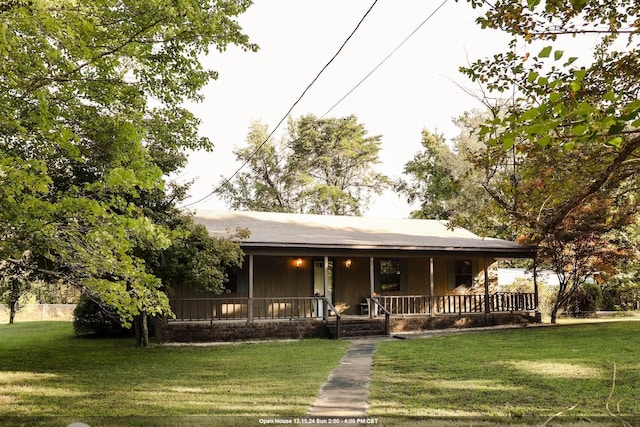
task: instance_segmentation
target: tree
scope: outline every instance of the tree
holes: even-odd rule
[[[162,176],[184,165],[184,149],[212,149],[209,140],[197,137],[198,120],[182,106],[185,101],[202,99],[198,91],[217,74],[204,68],[199,59],[213,47],[221,51],[231,44],[255,51],[234,18],[248,7],[251,2],[226,0],[168,2],[117,0],[77,2],[9,1],[0,6],[0,168],[0,258],[15,266],[24,252],[30,249],[39,273],[77,285],[87,294],[116,309],[126,325],[137,315],[171,314],[161,280],[151,272],[137,251],[162,251],[170,247],[173,235],[168,224],[159,222],[150,214],[156,202],[170,205],[185,189],[175,188],[175,194],[170,194]]]
[[[612,245],[610,234],[632,221],[637,210],[633,195],[637,194],[638,156],[640,152],[640,102],[638,98],[638,28],[639,10],[635,4],[628,2],[564,1],[554,2],[503,0],[489,4],[481,0],[470,0],[471,5],[483,11],[477,23],[486,28],[499,29],[513,36],[507,51],[465,67],[461,70],[483,87],[483,99],[493,114],[479,129],[478,137],[488,145],[483,158],[479,163],[486,176],[482,183],[506,223],[518,231],[522,239],[541,246],[543,262],[550,263],[561,281],[552,320],[561,304],[567,300],[587,274],[597,267],[612,263],[609,254],[626,255],[626,248]],[[557,45],[562,36],[600,38],[591,58],[579,58],[566,53]],[[489,101],[488,92],[497,92],[506,97],[496,104]]]
[[[468,0],[473,7],[482,9],[484,13],[477,21],[483,28],[499,29],[513,36],[508,52],[495,54],[491,59],[479,60],[461,70],[474,80],[480,82],[487,90],[511,94],[511,107],[484,125],[482,132],[492,144],[499,144],[508,149],[517,139],[545,146],[553,141],[570,149],[577,144],[597,141],[620,148],[621,161],[639,146],[640,110],[638,68],[640,59],[638,45],[640,10],[635,3],[622,0],[608,2],[563,0],[552,1],[529,0],[524,4],[518,0],[502,0],[491,4],[483,0]],[[599,41],[590,58],[567,57],[564,51],[549,44],[540,49],[540,43],[556,43],[562,36],[576,39],[587,37],[591,45],[597,36]],[[524,53],[516,52],[519,43],[532,50]]]
[[[250,127],[245,146],[234,150],[236,160],[246,163],[243,171],[237,174],[232,181],[223,181],[221,185],[221,195],[232,209],[274,212],[298,212],[299,208],[296,199],[299,189],[294,176],[290,175],[286,166],[288,157],[286,143],[282,140],[267,139],[268,135],[268,126],[255,121]]]
[[[15,316],[21,308],[21,300],[30,289],[32,280],[32,270],[29,264],[31,260],[31,256],[29,252],[25,252],[19,261],[14,263],[0,262],[1,279],[0,284],[0,302],[6,305],[9,309],[9,324],[13,324]]]
[[[265,143],[267,130],[262,124],[253,124],[247,139],[247,146],[235,151],[236,159],[246,164],[249,169],[239,174],[230,182],[224,181],[221,186],[223,196],[233,209],[341,215],[361,215],[368,205],[372,194],[379,194],[390,185],[390,179],[372,168],[379,160],[380,136],[368,137],[363,125],[358,123],[355,116],[340,118],[317,119],[313,114],[289,121],[287,137],[280,141]]]
[[[554,270],[560,283],[552,313],[552,321],[589,276],[602,269],[613,269],[620,258],[627,255],[627,246],[613,239],[610,234],[629,225],[637,214],[638,164],[633,161],[616,168],[612,167],[618,157],[618,148],[597,143],[582,143],[568,150],[560,145],[551,144],[542,146],[516,142],[509,150],[489,145],[484,152],[479,152],[475,159],[477,167],[485,172],[480,183],[493,201],[478,212],[478,218],[498,216],[513,230],[517,231],[520,240],[541,246],[539,263]],[[595,186],[595,182],[604,175],[608,176],[606,182]],[[566,205],[573,207],[565,212]],[[585,192],[591,186],[593,190]]]
[[[627,252],[628,256],[620,259],[616,269],[612,272],[606,272],[603,274],[605,282],[602,289],[603,297],[602,309],[607,310],[619,310],[623,311],[640,309],[640,222],[637,217],[635,222],[627,227],[614,233],[612,237],[613,241],[618,245],[629,248]]]
[[[460,189],[460,183],[457,172],[459,160],[453,151],[448,147],[443,135],[433,134],[427,130],[422,130],[422,141],[423,151],[416,153],[412,159],[405,164],[403,172],[409,179],[399,179],[395,184],[396,191],[406,194],[409,204],[420,201],[420,209],[411,213],[413,218],[440,219],[448,219],[450,214],[448,203],[454,199],[456,194]]]
[[[228,279],[228,274],[231,269],[242,266],[244,255],[238,244],[240,240],[248,236],[248,231],[243,229],[236,230],[235,235],[229,239],[211,238],[204,226],[195,224],[190,216],[183,215],[176,220],[183,222],[178,226],[171,227],[177,235],[172,239],[172,245],[163,251],[158,251],[142,255],[151,269],[157,277],[161,278],[167,292],[171,292],[171,288],[179,286],[191,286],[218,294],[222,292]]]
[[[403,173],[406,177],[398,180],[395,185],[396,191],[406,194],[409,203],[419,200],[421,206],[419,210],[412,212],[412,216],[418,218],[435,218],[448,219],[452,224],[462,226],[482,235],[496,237],[513,238],[505,228],[501,219],[482,207],[491,203],[490,198],[481,185],[484,174],[475,164],[475,155],[485,150],[485,144],[477,138],[476,128],[486,120],[487,113],[475,110],[454,119],[460,133],[448,143],[442,135],[434,134],[424,129],[422,133],[422,145],[424,149],[414,155],[413,159],[406,163]],[[480,218],[478,211],[482,211],[486,214]]]

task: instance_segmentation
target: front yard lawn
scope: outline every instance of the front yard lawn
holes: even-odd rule
[[[145,349],[136,347],[132,339],[96,340],[73,338],[71,324],[60,322],[32,322],[0,326],[0,425],[63,426],[78,420],[93,426],[181,426],[256,425],[279,418],[289,421],[303,416],[316,397],[319,388],[345,352],[348,341],[312,340],[207,346],[154,346]],[[626,322],[503,330],[437,336],[421,339],[393,340],[379,343],[374,362],[368,418],[383,426],[445,426],[542,425],[550,419],[549,425],[612,426],[640,425],[640,322]]]
[[[153,346],[149,348],[137,348],[133,339],[100,340],[74,338],[70,322],[26,322],[13,325],[0,325],[0,425],[51,426],[64,426],[74,421],[82,421],[92,426],[165,426],[238,424],[257,425],[258,417],[272,418],[277,416],[298,417],[304,414],[315,399],[320,387],[344,353],[348,342],[331,340],[311,340],[206,346]]]
[[[640,425],[640,321],[490,331],[380,343],[374,360],[374,374],[369,401],[371,405],[370,416],[385,417],[388,425],[423,425],[428,422],[437,425],[541,425],[551,418],[550,425],[633,426]]]

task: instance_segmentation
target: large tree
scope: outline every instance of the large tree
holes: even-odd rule
[[[411,213],[412,218],[439,219],[448,219],[451,213],[450,204],[460,189],[459,160],[455,153],[448,145],[443,135],[432,133],[425,129],[422,133],[422,150],[416,153],[413,158],[405,164],[403,172],[404,177],[397,180],[395,184],[395,190],[407,196],[407,201],[411,204],[417,202],[421,203],[419,209]]]
[[[182,2],[117,0],[75,2],[71,1],[11,0],[0,5],[0,231],[0,257],[9,263],[18,263],[23,253],[30,250],[41,274],[64,279],[116,309],[126,324],[139,314],[169,314],[168,301],[161,282],[136,253],[142,249],[162,251],[171,245],[171,228],[151,215],[153,200],[171,203],[183,190],[168,196],[163,176],[184,165],[184,149],[211,149],[211,142],[197,136],[198,120],[182,106],[185,101],[201,99],[198,91],[217,74],[204,68],[199,59],[213,47],[222,51],[229,43],[254,50],[235,19],[251,2],[237,0],[186,0]]]
[[[460,225],[484,236],[513,238],[496,215],[491,215],[483,207],[490,203],[490,198],[481,185],[485,173],[480,168],[476,168],[475,156],[487,148],[477,135],[477,127],[486,120],[487,113],[475,110],[463,114],[453,120],[459,130],[459,134],[448,141],[441,135],[426,130],[422,132],[422,150],[418,152],[405,165],[402,177],[395,182],[395,190],[407,196],[408,203],[419,202],[420,207],[411,213],[412,217],[433,219],[437,218],[450,220],[456,225]],[[479,211],[485,211],[485,216],[479,217]]]
[[[267,140],[267,127],[258,123],[252,124],[246,146],[235,151],[236,159],[246,165],[246,169],[230,181],[224,181],[221,187],[221,193],[233,209],[340,215],[361,215],[368,205],[372,194],[379,194],[391,184],[389,178],[375,171],[374,166],[379,162],[380,136],[368,136],[364,126],[358,122],[355,116],[320,119],[312,115],[305,115],[289,122],[287,135],[280,141]]]
[[[566,301],[590,272],[611,262],[609,254],[625,255],[624,248],[611,247],[610,232],[629,223],[635,215],[640,144],[639,56],[638,45],[640,10],[635,2],[623,0],[604,2],[588,0],[579,1],[501,0],[494,2],[468,0],[481,14],[478,23],[485,28],[501,30],[511,35],[513,39],[503,52],[483,60],[479,60],[461,70],[483,87],[484,100],[493,116],[480,127],[479,136],[487,145],[486,153],[477,159],[485,172],[482,183],[506,222],[518,231],[524,239],[540,245],[543,250],[543,260],[551,264],[561,280],[556,307]],[[598,42],[592,52],[579,54],[564,39]],[[490,101],[497,91],[503,98],[498,105]]]

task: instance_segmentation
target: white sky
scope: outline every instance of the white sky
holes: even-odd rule
[[[222,53],[212,53],[205,64],[219,72],[219,78],[204,90],[205,102],[188,106],[202,120],[201,133],[214,141],[215,149],[212,153],[191,153],[189,165],[178,179],[184,181],[195,179],[187,203],[200,199],[211,192],[223,176],[230,176],[238,167],[231,150],[243,145],[251,121],[260,120],[272,129],[346,38],[371,4],[373,0],[258,0],[238,19],[245,32],[261,48],[257,53],[245,52],[233,47]],[[476,86],[457,71],[460,66],[504,50],[508,39],[500,33],[481,29],[474,23],[476,12],[464,1],[450,0],[384,64],[346,99],[330,113],[330,118],[355,114],[371,135],[382,135],[381,164],[376,168],[394,179],[400,176],[404,165],[420,149],[421,129],[437,130],[450,138],[458,133],[451,119],[482,105],[455,84],[474,90]],[[321,116],[353,87],[440,5],[442,0],[380,0],[352,39],[293,111],[294,117],[310,113]],[[382,217],[407,217],[411,209],[403,199],[389,191],[373,201],[366,215]],[[215,195],[193,206],[188,209],[226,209],[225,204]],[[276,137],[282,134],[284,126],[276,132]]]

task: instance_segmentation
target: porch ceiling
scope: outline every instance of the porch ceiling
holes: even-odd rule
[[[244,250],[313,249],[323,250],[396,251],[409,251],[447,253],[465,252],[484,253],[504,257],[532,257],[537,248],[505,240],[480,237],[463,228],[449,229],[447,221],[411,219],[396,219],[338,216],[310,215],[260,212],[198,211],[193,218],[196,223],[204,225],[213,237],[229,237],[238,227],[250,230],[250,236],[241,242]]]

